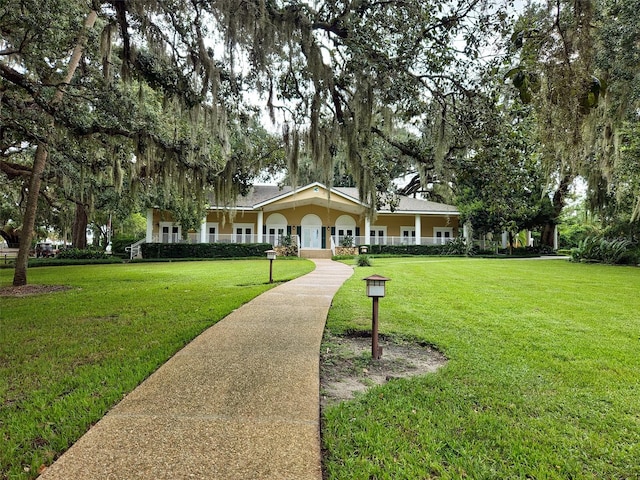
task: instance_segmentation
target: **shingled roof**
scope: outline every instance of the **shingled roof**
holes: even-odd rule
[[[247,210],[252,210],[272,201],[288,196],[294,193],[293,187],[289,186],[265,185],[254,185],[247,196],[238,196],[236,203],[235,208]],[[382,208],[378,213],[415,213],[448,214],[455,215],[460,214],[455,206],[406,196],[398,196],[399,203],[392,212],[388,206]],[[347,187],[331,187],[331,192],[351,199],[357,203],[361,203],[358,190],[357,188]],[[320,187],[326,190],[327,187],[319,183],[315,183],[296,188],[295,191],[301,191],[316,186]]]

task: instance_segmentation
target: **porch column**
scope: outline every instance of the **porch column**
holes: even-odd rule
[[[371,241],[370,239],[371,225],[371,221],[369,217],[367,217],[369,216],[365,217],[365,227],[364,243],[365,245],[369,245]]]
[[[207,243],[207,229],[206,224],[207,226],[207,221],[206,215],[201,222],[200,231],[200,243]]]
[[[264,216],[264,212],[260,209],[257,213],[257,243],[262,243],[263,241]]]
[[[153,211],[152,207],[147,209],[146,220],[146,231],[145,242],[148,243],[152,243],[153,241]]]
[[[416,232],[415,242],[416,246],[421,244],[421,216],[417,213],[415,216],[415,234]]]

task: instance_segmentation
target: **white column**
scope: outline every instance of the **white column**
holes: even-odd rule
[[[558,228],[556,224],[554,227],[554,243],[553,247],[555,251],[556,250],[558,249]]]
[[[507,248],[508,244],[508,233],[506,232],[502,232],[502,249]]]
[[[264,213],[261,209],[256,213],[258,214],[257,219],[257,243],[262,243],[263,241],[263,237],[264,217]]]
[[[529,230],[527,230],[526,233],[526,246],[529,247],[533,246],[532,237],[532,232]]]
[[[147,209],[146,222],[146,233],[145,242],[148,243],[152,243],[153,241],[153,211],[152,207]]]
[[[421,244],[421,216],[417,213],[415,216],[415,234],[416,232],[415,242],[416,246]]]
[[[369,216],[365,217],[365,231],[364,238],[365,236],[364,243],[365,245],[369,245],[371,241],[370,235],[371,229],[371,221],[369,217],[367,217]]]
[[[200,243],[207,243],[207,238],[208,234],[207,229],[207,221],[206,215],[201,222],[200,231]]]

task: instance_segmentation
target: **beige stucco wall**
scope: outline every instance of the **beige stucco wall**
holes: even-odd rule
[[[365,236],[365,219],[360,215],[318,205],[305,205],[287,208],[281,210],[265,212],[263,221],[266,226],[268,216],[275,212],[280,213],[286,218],[288,226],[300,226],[305,215],[314,214],[320,218],[323,226],[335,226],[337,218],[343,215],[351,216],[360,230],[362,236]],[[245,224],[252,224],[256,234],[258,226],[258,211],[238,211],[233,218],[229,217],[229,212],[217,211],[207,213],[207,222],[218,224],[218,234],[233,234],[233,225],[238,223]],[[400,227],[415,227],[415,215],[391,214],[380,214],[372,225],[372,228],[376,226],[387,226],[387,236],[393,237],[400,236]],[[453,227],[453,237],[458,236],[458,218],[442,216],[421,216],[421,230],[419,237],[434,237],[434,227]],[[168,212],[155,210],[153,214],[153,237],[159,237],[159,222],[174,222],[173,216]]]
[[[387,236],[400,236],[401,227],[415,227],[415,215],[391,214],[382,214],[377,217],[376,221],[372,224],[372,228],[376,226],[387,226]],[[454,238],[458,233],[458,217],[432,216],[423,216],[421,218],[421,230],[419,236],[424,237],[430,237],[434,236],[434,227],[452,227]]]
[[[228,212],[218,211],[213,211],[207,213],[206,221],[210,223],[218,223],[218,234],[233,234],[233,227],[234,223],[251,224],[257,229],[257,222],[258,212],[241,211],[237,212],[233,218],[230,217]],[[160,233],[159,222],[174,222],[175,220],[170,212],[154,210],[153,215],[153,228],[152,230],[154,238],[159,237]]]
[[[331,208],[329,209],[323,206],[315,205],[307,205],[303,206],[278,210],[278,213],[282,214],[287,220],[287,225],[297,226],[301,225],[303,217],[309,214],[313,214],[320,218],[323,226],[334,226],[337,218],[343,215],[348,215],[353,218],[358,227],[364,228],[364,218],[361,219],[359,215],[349,213]],[[270,213],[274,212],[265,213],[265,223]]]
[[[216,211],[214,212],[209,212],[207,216],[207,222],[214,223],[218,223],[218,233],[224,235],[233,233],[233,224],[252,224],[256,230],[257,228],[257,223],[258,213],[251,211],[240,211],[235,213],[235,216],[231,217],[230,216],[229,212]]]

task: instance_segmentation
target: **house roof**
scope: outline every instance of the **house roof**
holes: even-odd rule
[[[329,189],[323,184],[317,182],[294,189],[290,186],[262,185],[254,185],[247,196],[238,197],[235,208],[242,210],[252,210],[270,207],[277,203],[281,207],[285,207],[292,202],[298,205],[320,201],[327,198],[327,190],[329,190],[332,199],[340,200],[342,204],[350,204],[358,208],[366,207],[365,203],[360,200],[358,189],[350,187],[333,187]],[[398,196],[399,202],[392,212],[388,205],[379,210],[379,214],[405,213],[410,214],[437,214],[458,215],[459,213],[455,206],[406,196]]]

